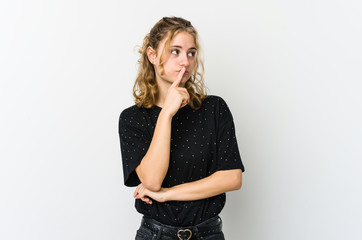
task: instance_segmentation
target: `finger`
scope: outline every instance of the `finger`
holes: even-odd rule
[[[182,80],[184,74],[186,70],[186,68],[184,67],[180,70],[179,74],[178,74],[176,79],[171,86],[176,87],[178,87]]]
[[[138,185],[135,190],[133,196],[136,197],[138,193],[138,191],[139,185]]]
[[[143,191],[145,188],[142,183],[138,185],[134,193],[134,197],[139,199],[140,197],[144,195]]]
[[[180,108],[181,108],[187,105],[188,104],[188,100],[186,99],[182,101]]]
[[[180,108],[181,108],[189,104],[190,100],[190,97],[188,92],[187,91],[183,94],[182,101]]]
[[[151,202],[150,198],[146,197],[142,197],[141,200],[149,204],[152,204],[152,200]]]
[[[136,188],[134,192],[134,195],[132,196],[136,197],[138,194],[140,188],[142,184],[143,183],[139,184]]]
[[[182,94],[183,99],[189,99],[190,97],[189,93],[186,88],[179,87],[181,88],[178,88],[180,92],[180,94]]]
[[[136,197],[138,193],[138,187],[137,187],[134,192],[133,197]]]
[[[185,107],[187,104],[188,106],[188,103],[190,102],[186,101],[182,103],[180,107],[181,108]]]
[[[148,190],[149,189],[145,188],[145,186],[141,185],[139,189],[138,194],[136,198],[136,199],[140,199],[145,202],[149,204],[152,204],[152,201],[148,195]]]
[[[141,197],[139,194],[138,196],[134,198],[139,199],[140,199],[144,202],[149,203],[147,204],[152,204],[152,200],[150,198],[146,197]]]

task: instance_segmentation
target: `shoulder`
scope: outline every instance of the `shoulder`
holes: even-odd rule
[[[226,121],[233,120],[233,118],[230,110],[226,102],[222,97],[213,95],[208,95],[204,100],[202,104],[202,108],[205,110],[207,110],[212,109],[211,114],[213,114],[215,118],[219,119],[222,122]]]
[[[121,112],[120,117],[126,118],[129,117],[139,116],[151,114],[155,111],[157,111],[157,108],[153,107],[152,108],[138,107],[137,105],[133,105],[127,108],[122,111]]]
[[[129,107],[128,107],[122,111],[119,117],[119,120],[120,124],[124,123],[141,122],[143,122],[142,121],[150,110],[142,107],[138,107],[137,105],[133,105]]]
[[[120,121],[125,120],[127,120],[134,117],[138,115],[139,109],[136,105],[133,105],[121,111],[120,117]]]
[[[222,97],[214,95],[209,95],[203,100],[202,105],[208,106],[209,108],[209,106],[218,108],[219,107],[226,106],[226,102],[225,101]]]
[[[119,125],[126,125],[138,127],[142,126],[142,127],[156,115],[157,115],[158,108],[150,108],[138,107],[137,105],[133,105],[129,107],[128,107],[122,111],[121,112],[119,118]]]

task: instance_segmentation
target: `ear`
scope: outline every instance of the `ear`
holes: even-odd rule
[[[149,46],[147,49],[147,54],[149,61],[153,64],[155,64],[155,62],[157,55],[156,51],[151,47]]]

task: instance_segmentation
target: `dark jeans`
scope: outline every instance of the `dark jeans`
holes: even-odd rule
[[[217,216],[199,224],[194,226],[189,227],[185,227],[179,228],[166,225],[158,222],[154,220],[143,217],[141,225],[137,232],[135,240],[225,240],[224,235],[222,231],[222,223],[221,219]]]

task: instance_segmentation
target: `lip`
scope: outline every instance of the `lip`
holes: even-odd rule
[[[189,75],[190,72],[186,70],[184,73],[184,77],[186,75]],[[180,70],[177,71],[178,73],[182,71]]]

